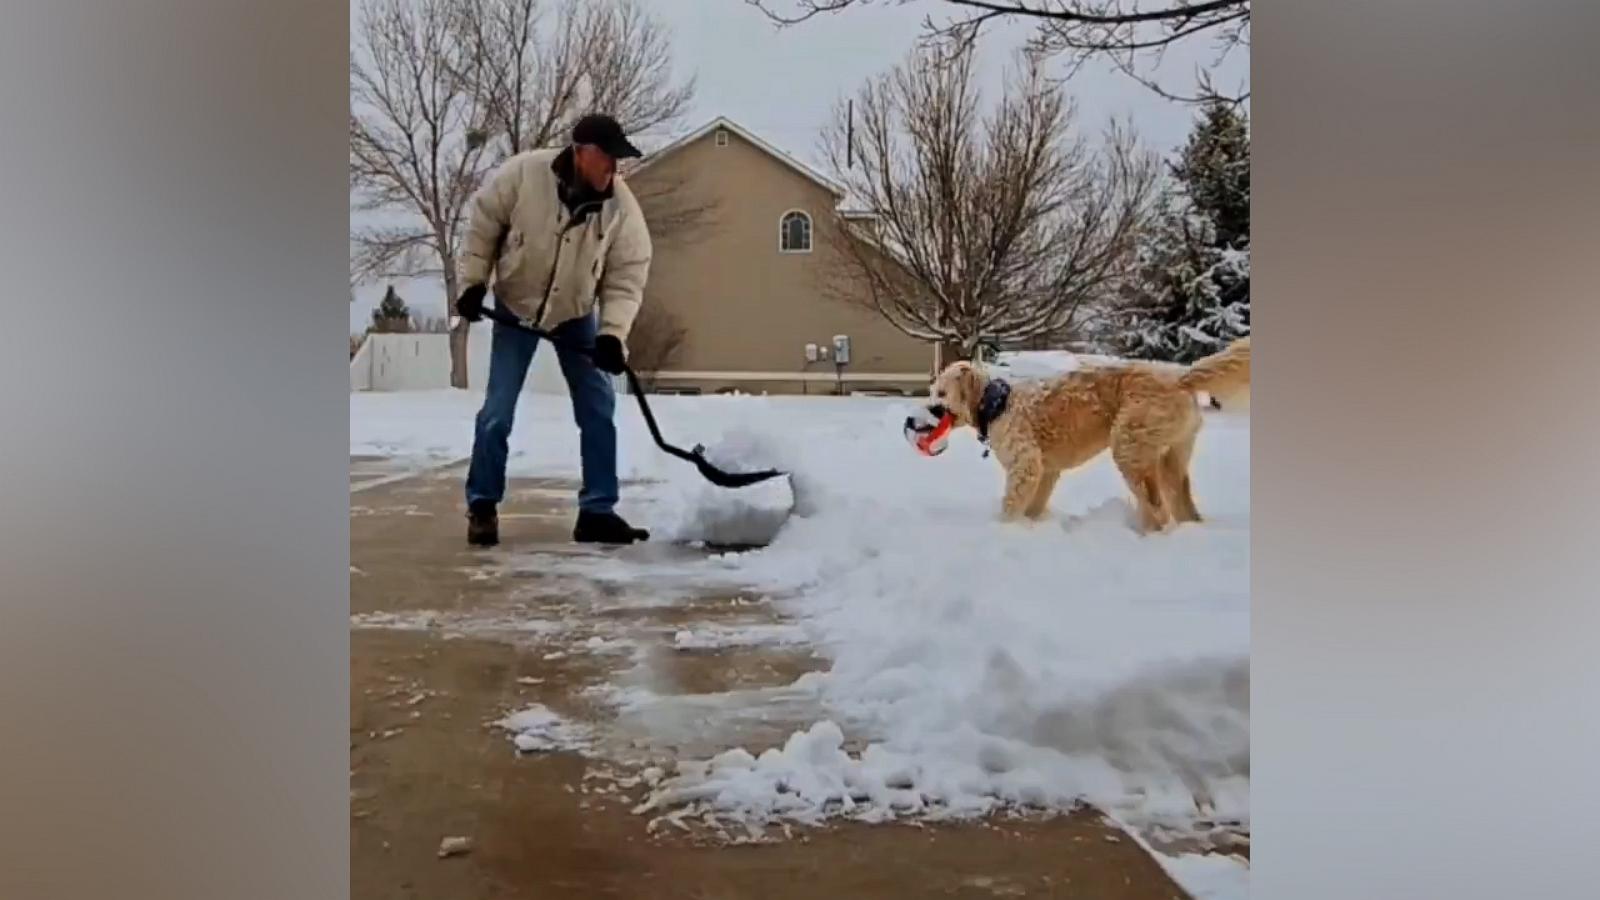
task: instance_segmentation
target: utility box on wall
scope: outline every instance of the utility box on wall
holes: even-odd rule
[[[835,363],[840,366],[847,365],[850,361],[850,338],[846,335],[835,335],[833,338],[834,358]]]

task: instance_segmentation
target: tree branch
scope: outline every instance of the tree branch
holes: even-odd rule
[[[1138,74],[1134,61],[1138,54],[1159,52],[1202,34],[1216,34],[1220,51],[1212,67],[1216,67],[1238,46],[1247,46],[1252,0],[1207,0],[1191,3],[1178,1],[1153,5],[1149,0],[942,0],[945,5],[965,12],[944,22],[935,22],[931,14],[924,21],[925,39],[932,44],[957,48],[975,42],[982,27],[996,18],[1022,18],[1038,25],[1029,47],[1043,54],[1062,56],[1069,71],[1075,71],[1090,58],[1111,57],[1119,71],[1166,99],[1189,103],[1203,103],[1221,99],[1238,104],[1248,100],[1248,91],[1225,97],[1214,90],[1206,76],[1197,95],[1190,96],[1161,87],[1152,77]],[[780,26],[793,26],[823,13],[837,13],[871,4],[873,0],[762,0],[746,0]],[[898,0],[902,5],[916,0]]]

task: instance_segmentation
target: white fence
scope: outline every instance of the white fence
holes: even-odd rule
[[[444,334],[369,334],[351,362],[351,389],[386,391],[423,390],[450,387],[449,336]]]
[[[450,387],[449,334],[369,334],[350,363],[351,391],[397,391],[446,389]],[[556,354],[550,346],[541,344],[534,357],[524,384],[524,393],[565,395],[567,391]],[[487,383],[493,329],[486,322],[471,326],[468,333],[468,388],[480,392]],[[618,378],[619,393],[623,386]]]
[[[371,361],[373,342],[371,334],[364,338],[350,361],[351,392],[372,390],[372,368]]]

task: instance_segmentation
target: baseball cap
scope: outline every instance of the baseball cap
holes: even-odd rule
[[[642,156],[641,152],[628,141],[620,124],[612,117],[601,114],[591,114],[583,117],[576,122],[572,130],[571,138],[573,143],[590,144],[598,147],[614,159],[619,159]]]

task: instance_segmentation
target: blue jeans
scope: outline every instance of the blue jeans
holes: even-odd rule
[[[500,502],[504,497],[509,435],[513,426],[516,404],[540,339],[530,333],[494,323],[488,380],[484,403],[476,417],[474,445],[466,485],[466,501]],[[615,396],[613,383],[586,355],[556,347],[558,360],[567,384],[580,437],[583,486],[579,494],[579,509],[590,512],[609,513],[618,501],[617,440],[614,420]],[[597,318],[592,315],[561,323],[550,332],[558,341],[580,347],[592,346],[598,330]]]

